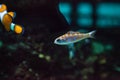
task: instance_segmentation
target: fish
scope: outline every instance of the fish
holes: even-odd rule
[[[24,31],[24,27],[20,25],[13,23],[13,19],[16,17],[16,13],[12,11],[8,12],[7,10],[7,6],[4,4],[0,4],[0,18],[1,22],[3,25],[6,31],[12,31],[16,33],[17,34],[22,34]]]
[[[83,33],[76,31],[69,31],[66,33],[58,37],[54,40],[54,44],[61,45],[68,45],[73,44],[80,41],[85,39],[88,38],[94,38],[94,37],[96,30],[94,30],[92,31],[87,33]]]

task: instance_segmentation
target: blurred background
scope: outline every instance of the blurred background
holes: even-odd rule
[[[120,43],[119,45],[120,37],[120,1],[114,0],[50,0],[0,0],[0,4],[6,4],[8,8],[8,11],[16,11],[16,16],[13,22],[21,25],[26,29],[22,35],[18,35],[13,32],[7,32],[1,22],[0,24],[0,80],[120,80],[120,61],[119,63],[120,55]],[[61,35],[71,30],[82,32],[88,32],[96,29],[95,39],[88,39],[75,43],[75,56],[73,59],[69,59],[69,49],[65,46],[55,45],[54,40]]]

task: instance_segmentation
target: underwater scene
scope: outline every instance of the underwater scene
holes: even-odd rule
[[[0,80],[120,80],[120,40],[120,1],[114,0],[0,0]]]

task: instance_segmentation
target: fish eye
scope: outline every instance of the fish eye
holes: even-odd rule
[[[60,38],[56,38],[58,39],[55,39],[54,43],[56,44],[60,44],[65,42],[65,40]]]
[[[62,40],[61,39],[57,39],[57,42],[61,42]]]
[[[65,42],[65,39],[61,39],[59,37],[56,41],[60,43],[63,42]]]

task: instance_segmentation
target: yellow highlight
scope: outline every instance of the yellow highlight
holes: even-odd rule
[[[22,26],[18,25],[15,25],[14,31],[18,34],[22,33],[23,29]]]
[[[40,58],[44,58],[44,55],[43,54],[39,54],[38,57]]]
[[[7,8],[5,4],[2,4],[0,10],[0,12],[2,12],[6,10]]]
[[[45,59],[48,61],[50,61],[51,57],[50,56],[46,56]]]

